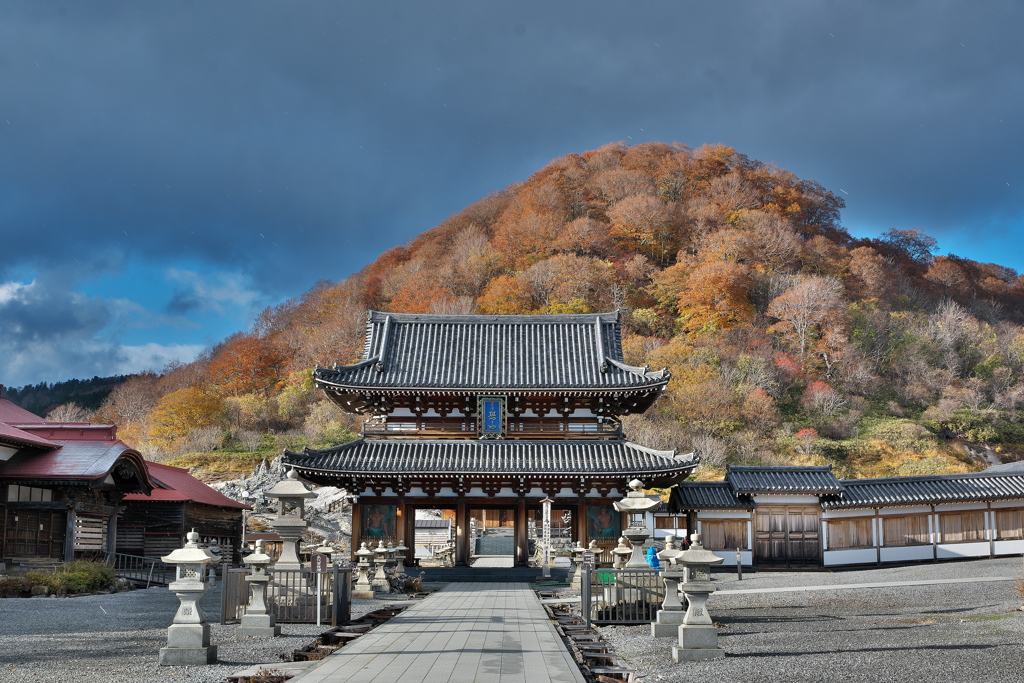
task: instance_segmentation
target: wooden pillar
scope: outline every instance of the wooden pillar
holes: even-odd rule
[[[352,504],[351,538],[350,559],[353,563],[359,559],[354,553],[360,548],[360,544],[362,537],[362,504],[357,502]]]
[[[70,562],[74,560],[74,545],[77,514],[72,507],[67,510],[65,539],[64,544],[64,562]]]
[[[415,556],[415,507],[412,505],[406,505],[404,498],[400,501],[399,511],[399,515],[402,519],[400,530],[400,538],[409,550],[406,551],[407,565],[413,566],[413,559]]]
[[[517,500],[514,525],[515,543],[515,554],[514,561],[516,566],[528,566],[529,560],[529,542],[527,530],[527,520],[526,499],[522,497]]]
[[[456,566],[467,566],[469,563],[471,550],[468,543],[469,522],[468,509],[464,499],[459,498],[456,508],[456,525],[457,529],[456,542]]]
[[[116,552],[117,517],[116,514],[112,514],[109,518],[107,524],[106,555],[107,562],[112,563]]]
[[[575,540],[580,542],[585,548],[588,544],[587,531],[586,503],[584,496],[578,499],[574,517],[575,532],[576,536]]]

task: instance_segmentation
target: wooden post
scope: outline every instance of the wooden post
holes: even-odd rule
[[[354,553],[360,548],[360,544],[362,540],[361,519],[361,503],[352,503],[351,510],[352,523],[351,532],[350,563],[355,564],[359,559]]]
[[[468,542],[469,519],[467,506],[463,498],[459,498],[456,508],[456,527],[457,531],[456,540],[456,566],[467,566],[470,561],[470,550]]]
[[[67,509],[66,524],[66,530],[64,544],[64,562],[70,562],[74,560],[74,549],[75,533],[77,514],[73,508]]]
[[[588,545],[587,532],[586,505],[585,498],[580,496],[577,504],[574,518],[574,522],[576,530],[576,537],[574,540],[580,542],[585,548]]]
[[[515,566],[528,566],[529,562],[529,541],[527,531],[526,499],[521,497],[517,500],[514,527],[516,549],[515,550]]]
[[[115,560],[114,556],[116,552],[117,517],[116,513],[110,515],[107,525],[106,554],[106,561],[111,563]]]

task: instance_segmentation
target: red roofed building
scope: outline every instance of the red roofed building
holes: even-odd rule
[[[235,556],[227,558],[236,561],[241,542],[243,523],[243,511],[252,508],[223,495],[190,475],[186,469],[148,462],[146,466],[155,486],[149,495],[138,493],[126,495],[123,501],[123,511],[117,529],[117,547],[119,553],[155,558],[165,555],[182,545],[185,533],[195,528],[202,538],[217,539],[223,553],[230,549]]]
[[[60,562],[82,557],[110,557],[115,551],[117,516],[122,498],[129,493],[149,493],[154,487],[141,454],[118,439],[114,426],[83,423],[52,423],[19,407],[0,396],[0,559],[23,564]]]

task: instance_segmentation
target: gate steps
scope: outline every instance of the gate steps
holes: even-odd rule
[[[432,583],[451,582],[523,582],[532,583],[543,579],[541,569],[525,567],[497,568],[464,567],[435,567],[411,568],[407,569],[409,576],[415,576],[422,572],[424,582]],[[568,570],[564,568],[552,568],[550,582],[567,582],[568,576]]]

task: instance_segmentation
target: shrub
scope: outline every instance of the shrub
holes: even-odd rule
[[[67,584],[63,575],[57,572],[29,571],[25,576],[30,582],[32,586],[46,586],[50,594],[64,594],[67,590]]]
[[[0,577],[0,596],[13,595],[21,595],[28,594],[31,589],[31,582],[26,577],[17,577],[10,576],[6,577]]]
[[[103,562],[79,561],[66,563],[59,568],[58,573],[63,578],[68,592],[86,592],[105,589],[110,589],[116,587],[116,577],[112,569]]]

